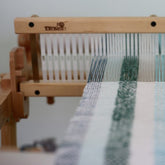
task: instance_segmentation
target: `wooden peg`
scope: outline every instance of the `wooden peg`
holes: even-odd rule
[[[54,97],[47,97],[47,103],[51,105],[52,104],[54,104],[55,100],[54,102]]]

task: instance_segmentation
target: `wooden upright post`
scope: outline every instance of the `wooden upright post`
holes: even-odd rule
[[[12,100],[11,87],[10,74],[4,74],[1,76],[0,83],[0,119],[1,137],[1,147],[3,148],[16,147],[16,121],[13,117],[12,110],[13,106],[12,105]]]
[[[15,147],[17,146],[16,139],[16,121],[14,119],[10,119],[10,121],[9,121],[2,127],[1,132],[1,146],[2,148]]]
[[[39,65],[38,61],[37,48],[37,35],[35,34],[30,34],[30,39],[31,43],[30,41],[31,47],[31,54],[32,64],[33,78],[34,81],[37,82],[39,81]]]

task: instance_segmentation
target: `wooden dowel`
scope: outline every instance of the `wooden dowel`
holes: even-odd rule
[[[47,97],[47,103],[50,104],[54,104],[55,100],[54,102],[54,97]]]

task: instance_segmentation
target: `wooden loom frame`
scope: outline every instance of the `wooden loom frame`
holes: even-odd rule
[[[29,110],[29,101],[28,97],[32,96],[33,97],[44,96],[48,98],[48,103],[53,103],[53,97],[58,96],[81,96],[86,82],[82,83],[76,82],[70,83],[44,82],[40,80],[40,67],[39,58],[38,54],[40,54],[39,43],[39,35],[37,34],[44,33],[111,33],[165,33],[165,17],[116,17],[94,18],[46,18],[32,17],[28,18],[15,18],[15,32],[19,35],[18,39],[18,43],[19,47],[14,49],[10,53],[10,74],[0,74],[0,124],[2,140],[2,147],[16,146],[16,122],[23,118],[27,118]]]

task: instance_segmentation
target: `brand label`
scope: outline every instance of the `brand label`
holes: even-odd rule
[[[65,23],[63,22],[57,22],[56,26],[47,26],[43,27],[45,28],[45,31],[62,31],[66,30]]]

